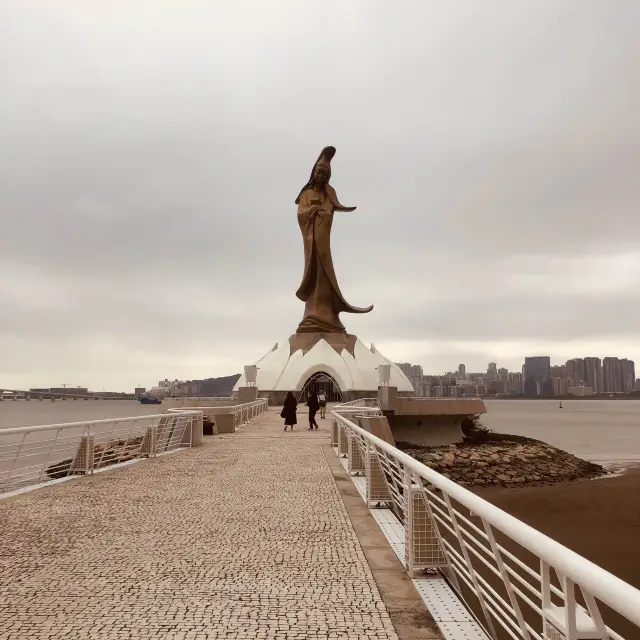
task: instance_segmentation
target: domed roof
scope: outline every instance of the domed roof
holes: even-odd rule
[[[300,391],[309,377],[318,372],[324,372],[332,376],[342,391],[369,391],[376,394],[380,381],[378,366],[391,364],[390,386],[395,386],[401,392],[414,392],[412,384],[399,367],[380,354],[372,344],[370,350],[358,339],[353,336],[352,349],[333,346],[324,338],[320,339],[307,350],[292,348],[291,340],[285,340],[279,347],[278,343],[270,352],[257,362],[257,386],[260,391]],[[244,373],[234,387],[234,391],[246,384]]]

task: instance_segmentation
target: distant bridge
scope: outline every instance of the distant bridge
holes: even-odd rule
[[[29,400],[33,399],[40,400],[48,399],[53,401],[58,399],[62,400],[134,400],[136,395],[123,393],[121,394],[89,394],[65,393],[46,391],[37,391],[6,389],[0,389],[0,401],[7,400]],[[5,392],[13,394],[12,397],[3,397]]]

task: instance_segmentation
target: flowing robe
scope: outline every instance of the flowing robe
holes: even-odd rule
[[[330,239],[334,211],[352,211],[356,208],[343,207],[337,200],[335,192],[329,184],[316,192],[311,186],[303,190],[298,199],[298,221],[303,236],[305,267],[302,282],[296,294],[298,298],[306,303],[304,317],[298,328],[298,332],[346,332],[338,316],[339,312],[358,313],[366,313],[372,310],[373,306],[362,308],[352,306],[345,299],[339,288],[331,256]],[[320,212],[310,213],[314,205],[320,207]]]

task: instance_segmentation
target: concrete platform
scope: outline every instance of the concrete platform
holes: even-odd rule
[[[276,408],[232,434],[207,438],[202,447],[35,491],[0,504],[0,640],[80,639],[331,638],[434,638],[434,625],[396,563],[374,520],[355,507],[353,491],[343,473],[326,457],[330,420],[322,420],[319,432],[306,432],[303,413],[294,433],[284,431]]]

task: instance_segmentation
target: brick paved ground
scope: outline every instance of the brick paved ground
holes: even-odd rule
[[[320,445],[328,440],[329,420],[321,421],[321,430],[310,434],[301,423],[297,431],[284,433],[277,410],[273,410],[233,435],[207,439],[200,448],[49,488],[0,504],[0,640],[79,639],[330,638],[397,638],[335,484]]]

